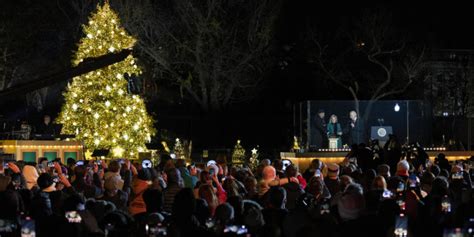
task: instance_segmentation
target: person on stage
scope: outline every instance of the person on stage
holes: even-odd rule
[[[51,117],[48,115],[44,115],[43,119],[43,123],[39,126],[37,130],[37,134],[41,134],[52,138],[55,134],[55,128],[52,122],[51,121]]]
[[[349,115],[350,119],[349,123],[345,130],[345,131],[348,135],[348,140],[349,138],[348,144],[356,144],[365,143],[366,141],[365,131],[365,127],[363,123],[358,116],[357,112],[355,111],[350,111]]]
[[[327,137],[330,138],[336,138],[337,140],[337,148],[342,148],[342,142],[341,137],[343,133],[342,130],[341,126],[336,115],[334,114],[333,113],[330,117],[329,124],[328,122],[327,129]]]
[[[313,124],[312,135],[311,139],[312,141],[310,144],[310,148],[315,149],[319,149],[327,146],[327,135],[327,126],[326,122],[324,118],[325,116],[325,112],[323,109],[319,109],[316,117]]]

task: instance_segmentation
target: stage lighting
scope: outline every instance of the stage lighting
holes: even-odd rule
[[[394,110],[395,112],[399,112],[400,111],[400,107],[398,103],[396,103],[395,107],[394,105]]]

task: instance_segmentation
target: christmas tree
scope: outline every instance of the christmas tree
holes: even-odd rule
[[[241,141],[239,140],[237,140],[237,144],[234,147],[234,149],[232,155],[232,163],[237,164],[243,164],[245,161],[245,149],[240,145]]]
[[[174,154],[176,155],[176,159],[186,159],[184,149],[179,138],[176,138],[174,148]]]
[[[88,150],[99,149],[112,149],[112,151],[121,151],[124,156],[136,157],[138,153],[145,150],[145,143],[149,142],[155,131],[153,127],[153,120],[147,113],[144,101],[139,96],[129,94],[127,90],[128,83],[125,77],[135,75],[140,75],[141,71],[136,63],[136,59],[130,54],[122,61],[94,71],[73,78],[72,82],[68,85],[64,95],[65,101],[57,121],[62,124],[62,134],[75,134],[77,139],[82,140]],[[127,49],[131,49],[137,41],[121,27],[119,18],[106,1],[103,6],[98,5],[96,12],[92,14],[87,25],[83,26],[85,37],[81,39],[74,57],[71,63],[75,66],[87,58],[93,58]]]

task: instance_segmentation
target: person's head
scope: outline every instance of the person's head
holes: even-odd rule
[[[168,185],[174,184],[179,186],[182,187],[183,185],[183,181],[181,177],[181,174],[179,170],[175,168],[171,168],[173,169],[168,169],[166,172],[167,177]]]
[[[337,116],[333,114],[332,116],[331,114],[330,121],[332,123],[337,123],[338,121],[338,120]]]
[[[432,185],[435,178],[434,174],[428,171],[427,171],[423,173],[420,179],[420,184],[423,190],[427,191],[428,193],[431,189]]]
[[[228,196],[238,196],[240,195],[239,190],[239,188],[236,180],[232,178],[227,178],[223,183],[223,185],[222,185]]]
[[[212,181],[211,175],[210,175],[209,171],[205,170],[202,170],[199,175],[199,181],[202,183],[209,183],[209,185]]]
[[[123,183],[123,182],[119,176],[113,176],[106,179],[105,178],[104,184],[104,188],[110,196],[114,196],[116,193],[121,187]]]
[[[446,169],[441,169],[440,173],[438,177],[450,178],[449,177],[449,171]]]
[[[286,198],[286,191],[283,187],[275,186],[270,188],[266,195],[266,199],[265,206],[268,208],[284,209],[285,208]]]
[[[377,174],[384,177],[386,179],[390,177],[390,166],[386,164],[382,164],[377,167]]]
[[[86,174],[87,170],[85,166],[82,165],[74,167],[74,174],[77,180],[79,178],[84,178]]]
[[[272,162],[268,159],[263,159],[263,161],[262,159],[260,163],[264,166],[269,166],[271,163]]]
[[[365,201],[363,193],[362,188],[359,184],[351,183],[345,190],[342,195],[337,204],[338,210],[340,216],[343,221],[353,220],[357,219],[361,215],[365,208]]]
[[[433,180],[432,186],[430,194],[432,195],[439,196],[443,196],[448,194],[449,192],[449,183],[447,179],[447,178],[440,176]]]
[[[285,172],[286,177],[296,177],[298,172],[297,171],[296,167],[292,164],[291,164],[287,166]]]
[[[317,198],[318,198],[323,194],[324,190],[324,182],[318,177],[311,177],[307,185],[306,190],[309,193],[313,195]]]
[[[408,174],[410,167],[409,163],[405,160],[402,160],[397,163],[397,175],[402,176],[407,176],[410,174]]]
[[[146,206],[146,212],[149,213],[160,212],[162,207],[162,192],[156,189],[146,189],[142,196]]]
[[[435,164],[433,164],[429,169],[432,174],[436,177],[439,176],[440,172],[441,171],[439,166]]]
[[[257,191],[257,181],[255,177],[251,176],[250,176],[246,178],[244,182],[245,189],[250,193],[256,193]]]
[[[177,159],[175,165],[176,168],[182,168],[186,167],[186,163],[184,159]]]
[[[108,171],[115,173],[116,173],[120,172],[121,168],[121,165],[119,161],[117,160],[113,160],[109,163],[108,167]]]
[[[264,180],[274,180],[276,177],[276,171],[274,167],[269,165],[270,166],[265,166],[263,170],[262,175]]]
[[[340,178],[341,191],[342,190],[343,190],[350,184],[354,182],[352,178],[348,175],[342,175]]]
[[[358,120],[357,119],[357,112],[355,111],[350,111],[349,114],[350,119],[354,121]]]
[[[175,218],[179,220],[182,219],[186,219],[192,217],[196,207],[196,201],[193,192],[190,188],[182,188],[175,196],[174,201],[172,205],[172,214],[173,218]]]
[[[197,176],[197,167],[193,164],[191,165],[190,165],[187,167],[189,171],[189,174],[192,176]]]
[[[200,185],[198,192],[199,198],[201,198],[207,201],[208,205],[211,210],[215,209],[219,203],[218,204],[218,199],[214,190],[213,186],[209,184],[202,184],[204,185]]]
[[[318,159],[314,159],[311,161],[310,168],[313,169],[321,169],[322,167],[322,162]]]
[[[281,159],[277,159],[273,160],[273,167],[277,170],[281,171],[283,168],[283,163]]]
[[[51,121],[51,117],[48,115],[44,115],[43,120],[44,124],[48,125]]]
[[[71,157],[67,158],[66,162],[67,166],[70,166],[68,167],[75,165],[76,163],[75,159],[73,158],[69,158]]]
[[[149,169],[141,168],[143,169],[139,169],[138,172],[137,178],[140,180],[146,181],[150,181],[151,179],[151,173]]]
[[[51,187],[54,186],[54,181],[50,174],[48,173],[43,173],[38,177],[37,182],[37,183],[40,189],[43,190]]]
[[[218,205],[215,211],[215,219],[217,224],[226,225],[232,223],[234,218],[234,208],[228,203],[225,203]]]
[[[337,179],[339,175],[339,165],[338,165],[334,163],[328,163],[327,166],[327,174],[328,178],[333,179]]]
[[[387,188],[387,184],[385,179],[384,176],[383,176],[380,175],[375,177],[372,183],[372,189],[375,190],[386,190]]]
[[[318,111],[318,115],[322,120],[325,116],[325,111],[323,109],[319,109]]]

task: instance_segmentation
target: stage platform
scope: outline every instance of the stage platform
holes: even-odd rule
[[[37,162],[39,157],[46,157],[49,161],[60,157],[65,164],[67,158],[72,158],[76,160],[83,160],[83,143],[76,141],[67,141],[45,140],[0,140],[0,150],[5,154],[10,154],[14,160],[23,160],[29,162]]]
[[[341,163],[344,159],[348,152],[349,151],[320,151],[318,152],[308,152],[304,153],[286,152],[281,152],[280,155],[281,159],[288,159],[299,168],[300,172],[303,172],[309,165],[312,160],[317,158],[326,163]],[[468,159],[472,156],[474,156],[474,151],[443,151],[438,150],[434,151],[426,151],[430,158],[433,162],[435,158],[439,153],[444,153],[449,161],[463,160]]]

